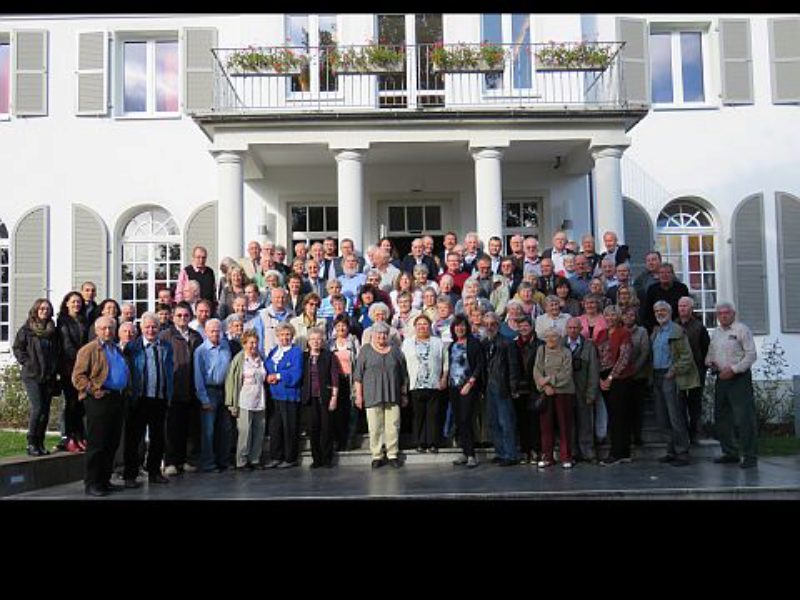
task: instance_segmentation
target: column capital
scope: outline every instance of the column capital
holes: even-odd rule
[[[241,164],[244,159],[244,152],[224,151],[215,154],[215,159],[218,164]]]
[[[593,159],[596,160],[599,158],[621,158],[624,152],[627,148],[627,146],[593,146],[589,149]]]
[[[488,146],[486,147],[471,147],[470,151],[474,160],[482,160],[486,159],[497,160],[501,160],[504,153],[504,149],[500,147]]]
[[[367,151],[366,149],[333,149],[330,151],[334,152],[335,159],[337,162],[348,161],[354,161],[363,162]]]

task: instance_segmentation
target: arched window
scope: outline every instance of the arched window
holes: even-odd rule
[[[181,242],[179,228],[170,213],[161,208],[151,208],[139,213],[129,220],[124,229],[122,237],[121,296],[123,302],[131,302],[135,304],[138,318],[148,310],[154,310],[158,292],[165,288],[174,289],[181,267]]]
[[[8,230],[5,224],[0,220],[0,344],[5,344],[9,342],[10,331],[10,283],[9,260],[9,239]]]
[[[677,277],[686,284],[695,300],[695,311],[707,327],[716,327],[715,305],[717,300],[716,259],[716,240],[717,230],[711,215],[703,208],[694,202],[687,200],[678,200],[671,203],[664,208],[658,217],[656,247],[661,253],[664,261],[673,264]]]

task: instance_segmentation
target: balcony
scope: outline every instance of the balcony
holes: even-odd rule
[[[457,44],[420,44],[413,46],[353,46],[216,48],[212,50],[214,57],[214,102],[212,114],[233,115],[365,114],[379,116],[383,113],[450,113],[485,112],[623,110],[627,108],[620,64],[621,42],[526,44],[481,45]],[[588,62],[577,60],[580,56],[589,57]]]

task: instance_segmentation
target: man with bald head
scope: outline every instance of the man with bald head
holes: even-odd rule
[[[115,342],[116,325],[113,318],[101,316],[93,323],[97,337],[79,350],[72,374],[72,382],[78,393],[79,400],[85,402],[87,425],[87,446],[85,462],[86,468],[84,480],[86,495],[103,496],[123,488],[111,484],[110,480],[112,472],[114,455],[120,440],[123,416],[124,396],[130,384],[130,374],[125,358]]]
[[[573,317],[566,322],[566,334],[564,338],[564,344],[570,351],[572,355],[572,370],[576,393],[575,398],[575,425],[573,429],[573,441],[574,457],[576,461],[595,462],[597,457],[594,441],[594,413],[596,401],[600,393],[599,382],[599,361],[597,351],[591,339],[584,338],[581,333],[582,325],[580,319]]]
[[[261,272],[260,261],[262,249],[258,241],[253,240],[248,243],[247,250],[248,256],[239,259],[238,262],[242,267],[248,279],[252,279],[256,274]]]

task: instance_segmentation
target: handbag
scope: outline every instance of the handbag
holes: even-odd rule
[[[526,401],[526,409],[531,412],[535,414],[539,414],[543,412],[546,408],[547,396],[543,394],[536,393],[529,396]]]

